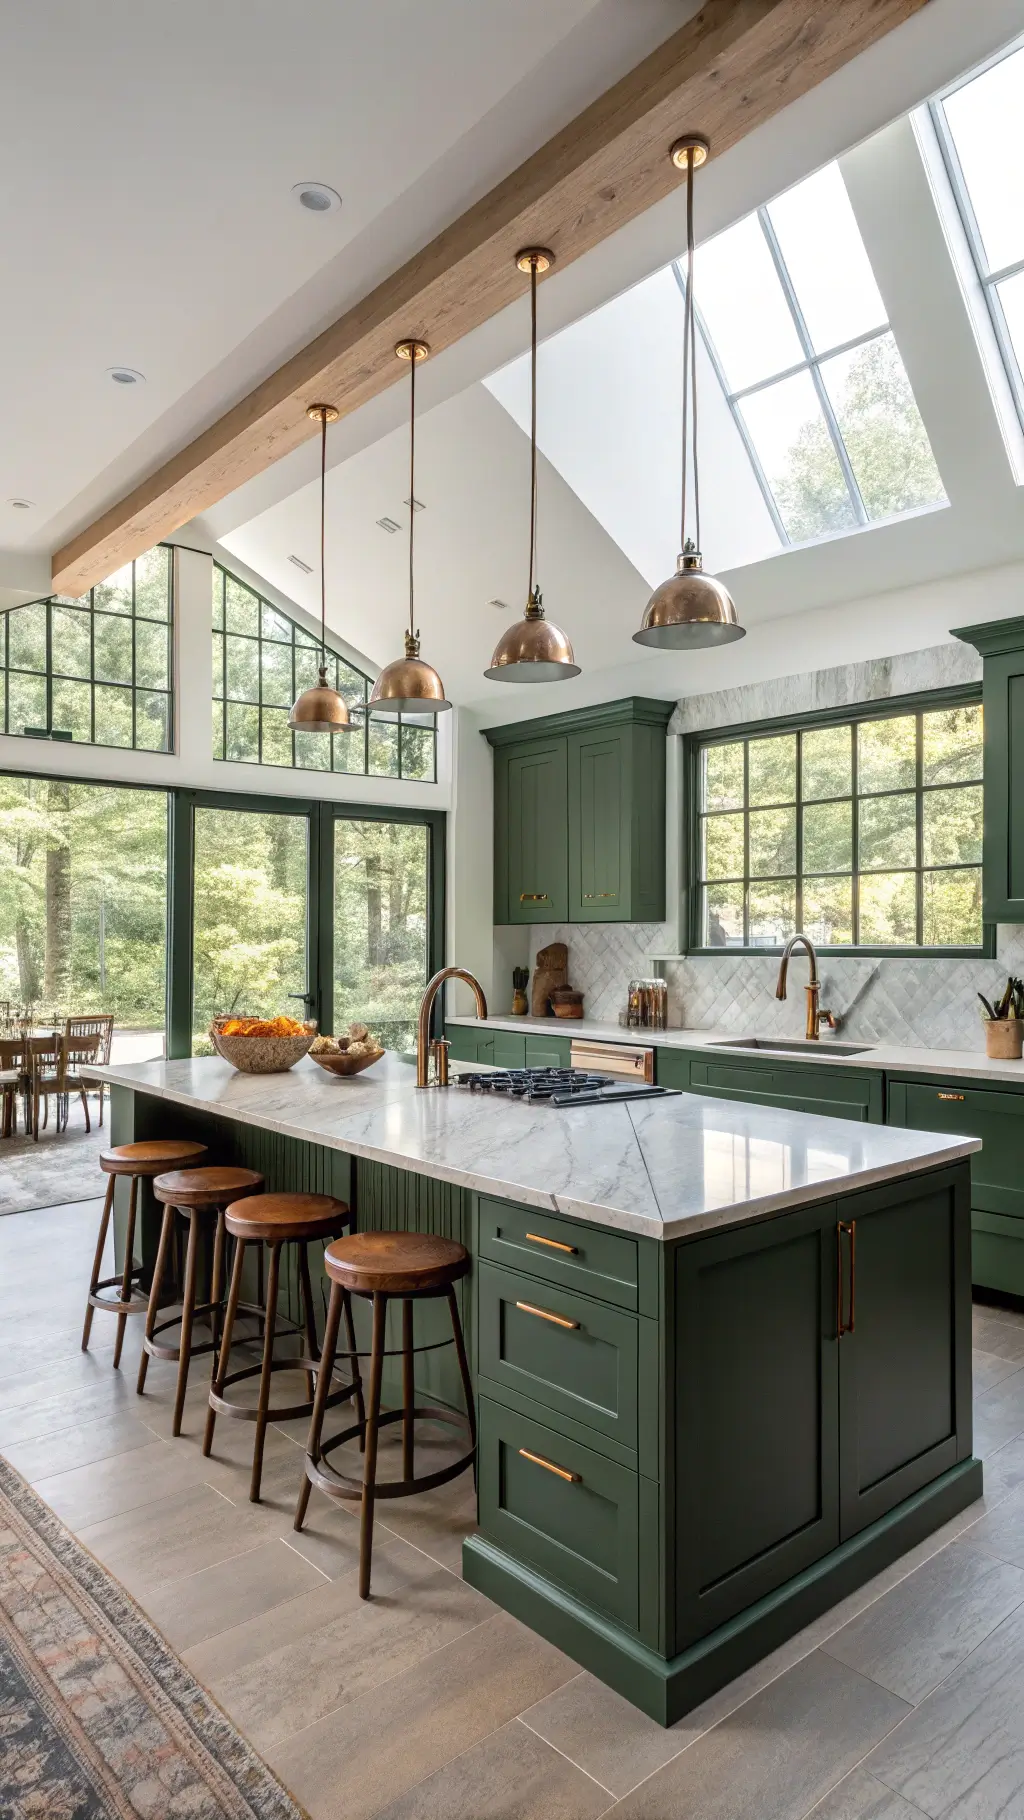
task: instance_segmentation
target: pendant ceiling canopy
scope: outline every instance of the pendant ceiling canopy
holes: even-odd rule
[[[657,588],[648,603],[640,629],[633,636],[634,642],[659,649],[687,650],[727,644],[744,636],[731,595],[721,582],[703,572],[700,548],[700,503],[697,442],[697,395],[694,272],[693,182],[695,170],[706,161],[710,145],[701,135],[690,134],[674,143],[670,154],[674,164],[687,172],[687,271],[684,312],[681,519],[680,536],[681,549],[675,574]],[[693,472],[694,539],[687,535],[687,479],[691,457]]]
[[[514,683],[541,683],[568,679],[581,673],[566,633],[545,619],[541,593],[536,581],[537,459],[537,273],[549,270],[555,255],[547,249],[527,248],[516,255],[517,269],[530,272],[531,286],[531,479],[529,577],[527,603],[523,618],[510,627],[500,639],[485,675],[490,680]]]
[[[321,424],[321,516],[320,539],[321,599],[321,635],[319,677],[316,685],[303,691],[295,701],[289,715],[289,726],[296,731],[323,732],[354,732],[347,705],[338,691],[328,685],[326,659],[325,576],[325,497],[327,424],[338,420],[339,412],[334,406],[320,403],[307,407],[307,416]]]
[[[415,481],[415,378],[418,363],[429,356],[429,346],[421,340],[409,338],[399,342],[395,349],[396,356],[408,362],[410,370],[409,567],[409,625],[405,635],[405,652],[403,657],[388,664],[379,674],[370,697],[370,707],[386,718],[400,714],[430,713],[450,709],[451,703],[445,699],[444,687],[438,672],[420,656],[420,638],[415,626],[414,599],[414,535],[416,504]]]

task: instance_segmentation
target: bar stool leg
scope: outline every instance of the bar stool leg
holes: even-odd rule
[[[351,1300],[347,1290],[341,1290],[342,1301],[353,1386],[353,1393],[357,1417],[360,1428],[359,1444],[361,1452],[365,1450],[366,1424],[366,1415],[359,1359],[352,1312]]]
[[[195,1301],[196,1267],[199,1232],[199,1215],[195,1209],[188,1209],[189,1227],[179,1344],[178,1370],[172,1432],[175,1438],[180,1435],[189,1369]]]
[[[346,1295],[339,1285],[333,1284],[329,1303],[314,1402],[306,1452],[315,1465],[320,1459],[320,1445],[327,1398],[330,1390],[335,1359],[339,1327]],[[305,1520],[312,1484],[304,1470],[293,1525],[295,1531],[301,1531]],[[351,1315],[349,1310],[348,1321],[351,1326]]]
[[[224,1286],[226,1240],[225,1211],[222,1207],[217,1209],[211,1278],[210,1298],[213,1305],[210,1312],[211,1334],[213,1343],[211,1379],[215,1372],[222,1318],[221,1302],[223,1298]]]
[[[152,1339],[159,1312],[159,1302],[175,1219],[175,1209],[165,1203],[157,1255],[150,1292],[145,1329],[145,1339]],[[143,1343],[137,1382],[137,1394],[141,1396],[144,1392],[150,1354]]]
[[[276,1241],[269,1246],[270,1255],[268,1272],[265,1333],[257,1412],[255,1440],[250,1488],[250,1501],[260,1502],[260,1494],[267,1413],[269,1407],[278,1299],[281,1244]]]
[[[221,1395],[228,1368],[234,1323],[241,1294],[245,1241],[240,1238],[236,1241],[235,1254],[220,1350],[216,1356],[216,1365],[211,1387],[211,1394]],[[209,1456],[212,1447],[217,1412],[211,1403],[208,1409],[202,1451],[204,1456]]]
[[[369,1398],[366,1423],[366,1438],[360,1524],[360,1555],[358,1591],[361,1599],[369,1598],[375,1493],[375,1479],[383,1362],[386,1340],[386,1325],[387,1295],[376,1292],[373,1297],[373,1312]]]
[[[402,1306],[402,1372],[403,1394],[402,1449],[402,1475],[404,1480],[411,1480],[414,1476],[414,1406],[415,1402],[413,1340],[413,1307],[411,1299],[405,1299]]]
[[[298,1268],[306,1344],[307,1356],[314,1361],[318,1358],[320,1349],[317,1342],[312,1289],[309,1267],[307,1245],[301,1241],[298,1246]],[[307,1401],[314,1401],[314,1385],[312,1371],[305,1371]]]
[[[128,1221],[125,1245],[125,1257],[121,1291],[121,1301],[126,1302],[131,1299],[132,1285],[132,1277],[134,1266],[134,1243],[139,1177],[133,1174],[131,1180]],[[117,1318],[117,1331],[112,1368],[116,1370],[119,1366],[127,1317],[126,1313],[120,1313]]]
[[[103,1257],[114,1197],[115,1177],[111,1174],[108,1179],[91,1277],[89,1295],[95,1295],[100,1278]],[[82,1350],[88,1349],[93,1318],[95,1310],[90,1300],[86,1309],[82,1341]]]

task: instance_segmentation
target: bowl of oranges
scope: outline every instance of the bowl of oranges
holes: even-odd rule
[[[291,1068],[308,1052],[317,1035],[317,1023],[300,1022],[286,1015],[268,1019],[227,1016],[213,1019],[209,1032],[215,1050],[238,1071],[251,1074],[282,1072]]]

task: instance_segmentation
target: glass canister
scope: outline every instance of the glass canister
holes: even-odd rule
[[[663,1029],[667,1027],[667,984],[664,980],[656,978],[630,980],[628,991],[627,1022],[628,1027]]]

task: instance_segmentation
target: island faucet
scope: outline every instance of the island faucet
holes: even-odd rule
[[[820,1025],[823,1021],[833,1030],[838,1027],[836,1016],[829,1010],[819,1008],[820,983],[815,949],[810,939],[798,932],[788,940],[783,949],[776,990],[776,999],[785,1001],[787,994],[787,979],[789,959],[796,946],[802,946],[806,951],[809,961],[809,983],[805,989],[807,997],[806,1040],[819,1041]]]
[[[441,969],[435,973],[426,986],[420,1005],[417,1024],[417,1075],[416,1084],[420,1089],[428,1086],[428,1058],[430,1015],[437,991],[443,982],[451,978],[462,979],[472,990],[475,997],[477,1018],[486,1021],[488,1014],[486,999],[482,988],[474,976],[463,968],[452,966]]]

